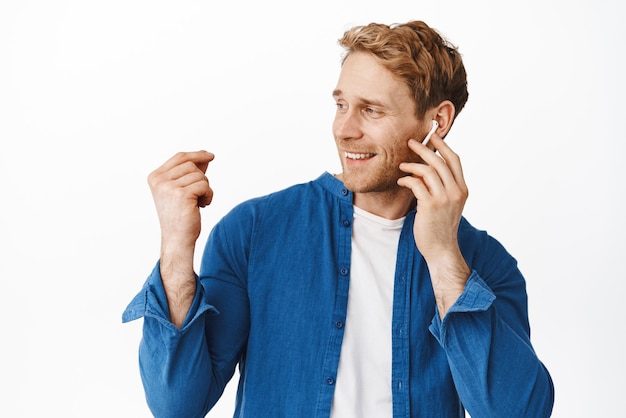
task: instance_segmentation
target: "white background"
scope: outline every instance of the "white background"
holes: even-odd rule
[[[146,181],[147,174],[178,150],[208,149],[217,155],[209,170],[215,194],[214,204],[204,210],[202,244],[213,223],[240,200],[339,170],[330,128],[334,110],[331,94],[339,72],[340,50],[336,42],[346,28],[375,21],[387,24],[422,18],[460,47],[469,75],[470,99],[446,141],[462,156],[470,193],[465,215],[476,226],[496,236],[519,261],[528,283],[532,337],[536,350],[551,372],[557,389],[554,417],[616,417],[623,413],[626,367],[624,338],[625,192],[624,73],[625,14],[617,1],[592,0],[503,2],[499,1],[260,1],[56,1],[4,0],[0,6],[0,309],[1,325],[0,382],[0,417],[148,417],[136,361],[142,321],[121,325],[121,313],[143,283],[158,255],[160,232]],[[210,417],[231,417],[234,397],[232,384]]]

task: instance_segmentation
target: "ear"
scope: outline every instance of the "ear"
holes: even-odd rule
[[[436,132],[440,137],[444,138],[447,134],[451,128],[455,117],[455,108],[453,103],[449,100],[445,100],[431,110],[431,118],[438,122],[439,126]]]

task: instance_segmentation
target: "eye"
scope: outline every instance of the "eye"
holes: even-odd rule
[[[363,109],[363,110],[367,115],[374,118],[378,118],[382,116],[383,116],[383,112],[380,110],[376,108],[371,106],[368,106]]]
[[[337,110],[339,111],[343,111],[347,109],[347,105],[345,103],[337,101],[336,104]]]

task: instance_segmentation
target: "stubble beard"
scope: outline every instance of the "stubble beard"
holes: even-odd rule
[[[344,166],[342,176],[345,187],[354,193],[376,193],[396,191],[401,187],[397,185],[397,180],[405,174],[398,168],[394,169],[390,167],[377,167],[372,170],[349,168]]]

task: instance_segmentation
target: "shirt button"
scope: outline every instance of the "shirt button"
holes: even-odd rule
[[[347,189],[343,188],[341,191],[342,195],[347,196],[349,192]]]
[[[346,275],[348,274],[348,269],[346,268],[341,268],[340,270],[340,274],[345,276]]]
[[[342,328],[343,326],[343,322],[338,320],[338,321],[335,322],[335,326],[338,328]]]
[[[345,218],[342,222],[342,224],[345,228],[346,227],[350,226],[350,221],[346,219]]]
[[[330,377],[329,376],[326,380],[327,384],[329,385],[333,385],[335,382],[334,378]]]

